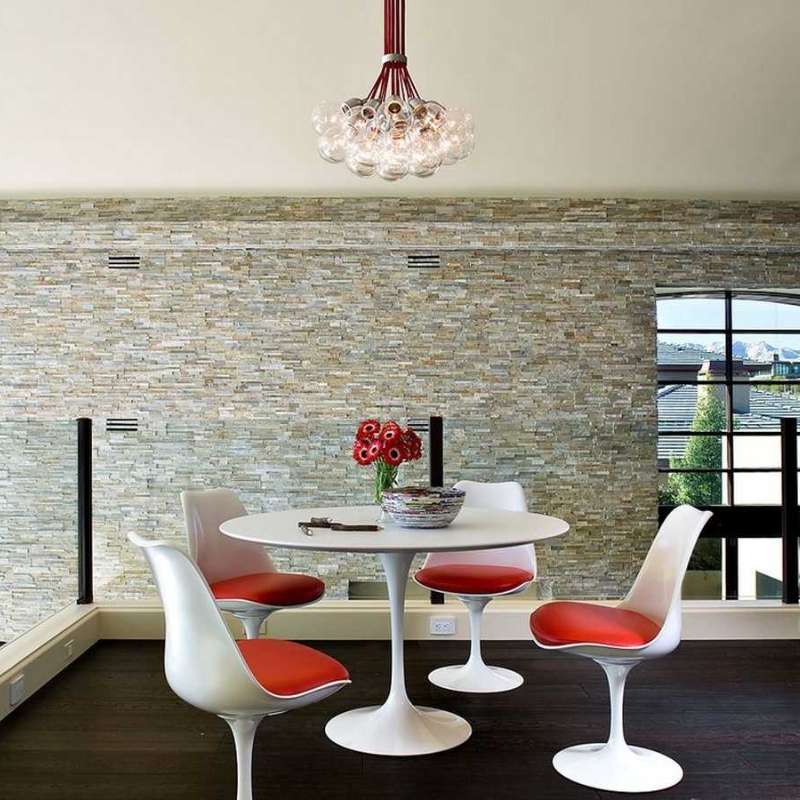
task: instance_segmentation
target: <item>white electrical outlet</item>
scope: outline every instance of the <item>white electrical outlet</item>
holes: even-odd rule
[[[9,703],[12,707],[17,705],[23,701],[25,693],[24,678],[24,673],[16,676],[9,684]]]
[[[69,640],[64,644],[64,648],[65,660],[71,660],[74,655],[74,640]]]
[[[454,635],[456,632],[456,624],[454,616],[435,616],[430,619],[430,634],[435,635]]]

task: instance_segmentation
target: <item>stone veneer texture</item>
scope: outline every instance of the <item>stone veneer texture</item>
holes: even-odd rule
[[[237,489],[251,511],[369,500],[369,475],[350,460],[349,447],[355,423],[366,415],[404,419],[438,413],[445,417],[445,479],[520,480],[533,509],[567,518],[573,528],[566,537],[538,547],[543,585],[557,597],[616,597],[625,592],[657,527],[655,291],[657,287],[800,288],[800,204],[627,201],[231,198],[214,200],[11,201],[0,203],[0,441],[6,461],[0,469],[0,638],[19,633],[42,615],[64,605],[75,577],[73,439],[65,434],[65,420],[90,415],[95,423],[95,592],[100,599],[133,599],[153,594],[148,571],[124,538],[128,530],[184,542],[178,494],[183,488],[224,485]],[[320,574],[334,596],[345,596],[348,580],[379,577],[378,561],[368,556],[278,552],[280,567]],[[437,252],[443,263],[439,270],[410,270],[408,252]],[[114,252],[143,256],[140,271],[110,270],[106,258]],[[138,417],[137,433],[105,433],[108,417]],[[403,468],[408,481],[425,480],[425,465]]]

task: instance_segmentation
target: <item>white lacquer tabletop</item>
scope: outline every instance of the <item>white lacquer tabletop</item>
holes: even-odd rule
[[[375,532],[351,532],[313,529],[313,536],[307,536],[298,526],[299,521],[308,521],[313,517],[326,517],[335,522],[351,524],[374,524],[380,511],[377,506],[302,509],[249,515],[226,521],[219,529],[230,537],[276,547],[305,550],[385,553],[392,552],[427,552],[487,549],[525,544],[563,535],[569,530],[569,524],[558,518],[532,513],[464,508],[449,527],[441,529],[411,529],[398,527],[388,519],[380,523],[382,530]]]

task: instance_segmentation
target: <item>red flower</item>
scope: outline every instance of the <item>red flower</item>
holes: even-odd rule
[[[380,431],[380,437],[383,442],[388,443],[399,443],[402,435],[402,431],[399,425],[395,421],[389,420],[382,427]]]
[[[380,440],[374,440],[369,443],[369,448],[368,453],[370,461],[366,463],[371,463],[382,455],[382,446]]]
[[[357,439],[366,440],[370,440],[379,434],[381,430],[381,423],[376,419],[368,419],[363,421],[362,421],[358,428],[356,436]]]
[[[399,466],[406,458],[406,454],[401,442],[398,440],[397,442],[391,441],[383,443],[381,454],[383,461],[392,466]]]
[[[401,438],[401,442],[407,454],[407,460],[420,460],[422,453],[422,441],[418,435],[411,428],[407,428],[402,434]]]
[[[357,438],[353,444],[353,457],[360,465],[364,466],[368,465],[374,461],[376,456],[372,456],[370,450],[371,443],[369,441]]]

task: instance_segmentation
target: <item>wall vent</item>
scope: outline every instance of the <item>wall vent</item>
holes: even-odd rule
[[[408,426],[418,433],[423,433],[429,431],[429,418],[408,418]]]
[[[105,428],[106,432],[138,432],[138,418],[107,418],[106,421]]]
[[[411,269],[437,269],[441,267],[441,258],[439,254],[433,253],[417,253],[407,255],[407,266]]]
[[[130,254],[109,254],[107,258],[108,267],[111,269],[124,270],[136,270],[141,268],[141,256]]]

